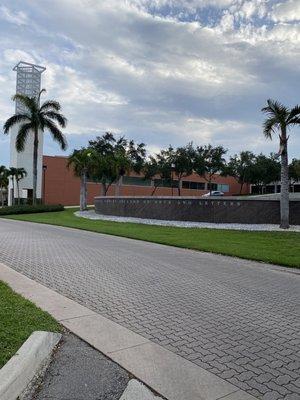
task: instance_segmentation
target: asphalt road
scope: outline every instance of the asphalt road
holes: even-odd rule
[[[110,319],[142,335],[256,396],[264,400],[277,399],[300,399],[299,334],[300,274],[294,270],[221,256],[66,228],[0,219],[0,261],[20,272],[84,305]]]
[[[102,354],[77,337],[71,334],[65,333],[59,347],[54,354],[51,363],[46,372],[42,382],[27,396],[25,400],[64,400],[68,399],[79,400],[119,400],[129,381],[129,374],[119,366],[107,358]]]

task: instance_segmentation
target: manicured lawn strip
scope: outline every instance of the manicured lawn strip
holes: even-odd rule
[[[167,227],[146,225],[131,223],[123,223],[95,220],[90,220],[74,216],[75,207],[61,212],[55,212],[39,214],[10,216],[6,218],[70,227],[102,233],[169,245],[244,258],[287,266],[300,268],[300,233],[290,232],[258,232],[225,230]]]
[[[0,368],[10,359],[33,332],[38,330],[59,332],[61,329],[60,325],[47,313],[38,308],[31,302],[25,299],[11,290],[4,282],[0,281]]]

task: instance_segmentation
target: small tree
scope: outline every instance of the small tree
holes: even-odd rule
[[[222,173],[226,167],[226,161],[224,156],[228,151],[222,146],[218,146],[214,147],[210,145],[205,146],[201,146],[196,148],[194,160],[194,170],[198,175],[203,177],[208,183],[209,190],[211,195],[212,189],[212,183],[214,175],[218,173]]]
[[[162,151],[154,156],[150,156],[148,161],[144,164],[144,175],[145,179],[150,179],[154,181],[154,188],[151,194],[152,197],[160,185],[164,182],[169,182],[173,185],[172,178],[172,171],[171,162],[169,156],[169,150],[160,150]],[[158,179],[154,179],[158,177]]]
[[[80,177],[80,211],[83,211],[87,209],[87,181],[88,175],[93,169],[93,159],[92,150],[89,148],[83,148],[79,150],[74,150],[73,153],[69,156],[68,163],[68,167],[72,166],[76,176]]]
[[[21,180],[28,175],[25,169],[23,168],[16,168],[15,171],[15,177],[16,181],[17,189],[18,205],[20,205],[20,199],[19,184],[20,180]]]
[[[133,171],[139,174],[143,168],[146,152],[144,143],[135,144],[134,140],[129,141],[123,136],[118,139],[115,138],[114,134],[110,132],[106,132],[103,136],[99,136],[94,140],[89,142],[91,148],[97,152],[98,156],[95,163],[94,176],[102,185],[102,194],[106,195],[108,189],[112,183],[116,183],[116,195],[120,195],[120,189],[122,177],[127,173]]]
[[[289,166],[289,177],[292,183],[299,182],[300,180],[300,159],[293,159],[290,165]]]
[[[11,202],[13,206],[15,203],[15,185],[17,170],[18,169],[14,167],[10,167],[8,171],[8,175],[11,180],[12,186],[12,197]]]
[[[300,125],[300,105],[296,105],[294,108],[290,109],[286,107],[282,104],[276,101],[269,99],[266,106],[261,111],[267,115],[267,117],[263,124],[263,133],[267,139],[272,139],[275,132],[278,132],[280,146],[278,155],[281,159],[281,187],[280,208],[281,218],[280,227],[284,229],[289,229],[289,179],[288,156],[288,141],[289,137],[287,133],[288,128],[298,125]]]
[[[257,185],[261,190],[262,192],[262,188],[270,183],[278,181],[280,177],[280,164],[274,154],[272,154],[268,157],[262,154],[260,154],[255,157],[255,161],[249,168],[249,177],[250,183]]]
[[[176,176],[178,180],[178,195],[181,196],[181,182],[183,178],[192,174],[194,165],[195,151],[191,142],[189,144],[183,147],[178,147],[175,151],[170,154],[170,160],[173,165],[174,163],[174,171]]]
[[[101,195],[106,196],[108,191],[112,184],[116,182],[118,175],[116,170],[114,158],[112,154],[100,155],[97,151],[93,151],[92,160],[92,167],[89,175],[90,175],[93,180],[99,182],[101,185]]]
[[[142,170],[145,162],[146,151],[144,143],[136,143],[132,140],[128,141],[124,136],[117,141],[115,148],[114,155],[115,159],[115,163],[118,175],[116,189],[116,195],[119,196],[122,177],[127,173],[129,173],[132,171],[139,174]]]
[[[93,155],[93,167],[91,173],[94,180],[100,182],[101,186],[101,195],[105,197],[110,187],[117,179],[117,173],[114,160],[114,151],[116,140],[112,132],[107,132],[101,136],[97,136],[95,140],[90,140],[89,143],[90,148],[94,150]]]
[[[7,190],[9,182],[9,170],[3,165],[1,165],[0,168],[0,181],[1,199],[1,205],[3,208],[4,204],[4,193],[3,195],[4,190]]]
[[[241,194],[243,189],[244,184],[251,182],[251,168],[255,162],[255,156],[252,152],[248,151],[243,151],[238,154],[236,154],[230,158],[225,171],[225,175],[229,175],[233,176],[240,185],[240,189],[239,193]]]

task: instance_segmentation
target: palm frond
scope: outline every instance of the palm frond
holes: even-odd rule
[[[272,135],[277,127],[279,123],[276,117],[272,117],[274,118],[269,118],[264,121],[263,126],[263,132],[266,138],[271,139],[272,139]]]
[[[286,123],[287,115],[288,117],[289,111],[287,107],[286,107],[281,103],[277,101],[271,100],[273,99],[268,99],[267,102],[267,106],[264,107],[260,110],[272,118],[276,117],[276,118],[281,125],[282,123],[282,125]]]
[[[290,111],[289,116],[287,120],[287,124],[292,123],[291,121],[295,119],[300,118],[300,105],[297,105]]]
[[[26,114],[15,114],[6,121],[3,127],[4,134],[8,134],[10,129],[15,125],[21,122],[29,121],[30,119],[28,115]]]
[[[53,111],[46,111],[42,113],[41,112],[42,117],[46,117],[51,119],[57,121],[59,125],[63,128],[65,128],[67,124],[67,120],[65,116],[57,112]]]
[[[50,110],[52,109],[56,111],[60,111],[61,110],[61,106],[60,103],[54,100],[47,100],[49,101],[45,101],[40,108],[40,111],[44,112],[45,111]]]
[[[27,176],[27,170],[26,172],[25,168],[21,167],[20,168],[16,168],[16,179],[19,180],[20,180]]]
[[[44,118],[43,123],[44,127],[48,129],[53,138],[53,139],[59,143],[62,150],[66,150],[67,146],[67,142],[65,137],[63,133],[61,131],[55,124],[54,122],[47,118]]]
[[[289,119],[288,125],[299,125],[300,123],[300,116],[296,117],[295,117],[290,120]]]
[[[20,152],[24,151],[26,141],[29,133],[32,128],[32,124],[30,123],[26,123],[21,126],[18,132],[16,139],[16,149],[19,153]]]
[[[36,99],[35,98],[31,98],[25,95],[17,93],[17,94],[14,95],[13,98],[14,101],[18,101],[22,103],[29,111],[34,110],[38,107],[37,106]]]
[[[37,100],[38,105],[40,102],[40,100],[42,93],[46,93],[46,89],[42,88],[44,89],[41,89],[38,95]]]

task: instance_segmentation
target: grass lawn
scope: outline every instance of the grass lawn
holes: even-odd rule
[[[30,335],[37,330],[52,331],[59,332],[61,329],[60,325],[47,313],[38,308],[32,303],[21,296],[12,291],[8,285],[0,281],[0,368],[12,357]]]
[[[287,266],[300,268],[300,233],[290,232],[253,232],[228,230],[185,228],[169,227],[145,225],[132,223],[123,223],[95,220],[90,220],[74,216],[75,207],[61,212],[56,212],[10,216],[5,218],[51,224],[75,228],[97,232],[142,240],[174,246],[222,254]]]

